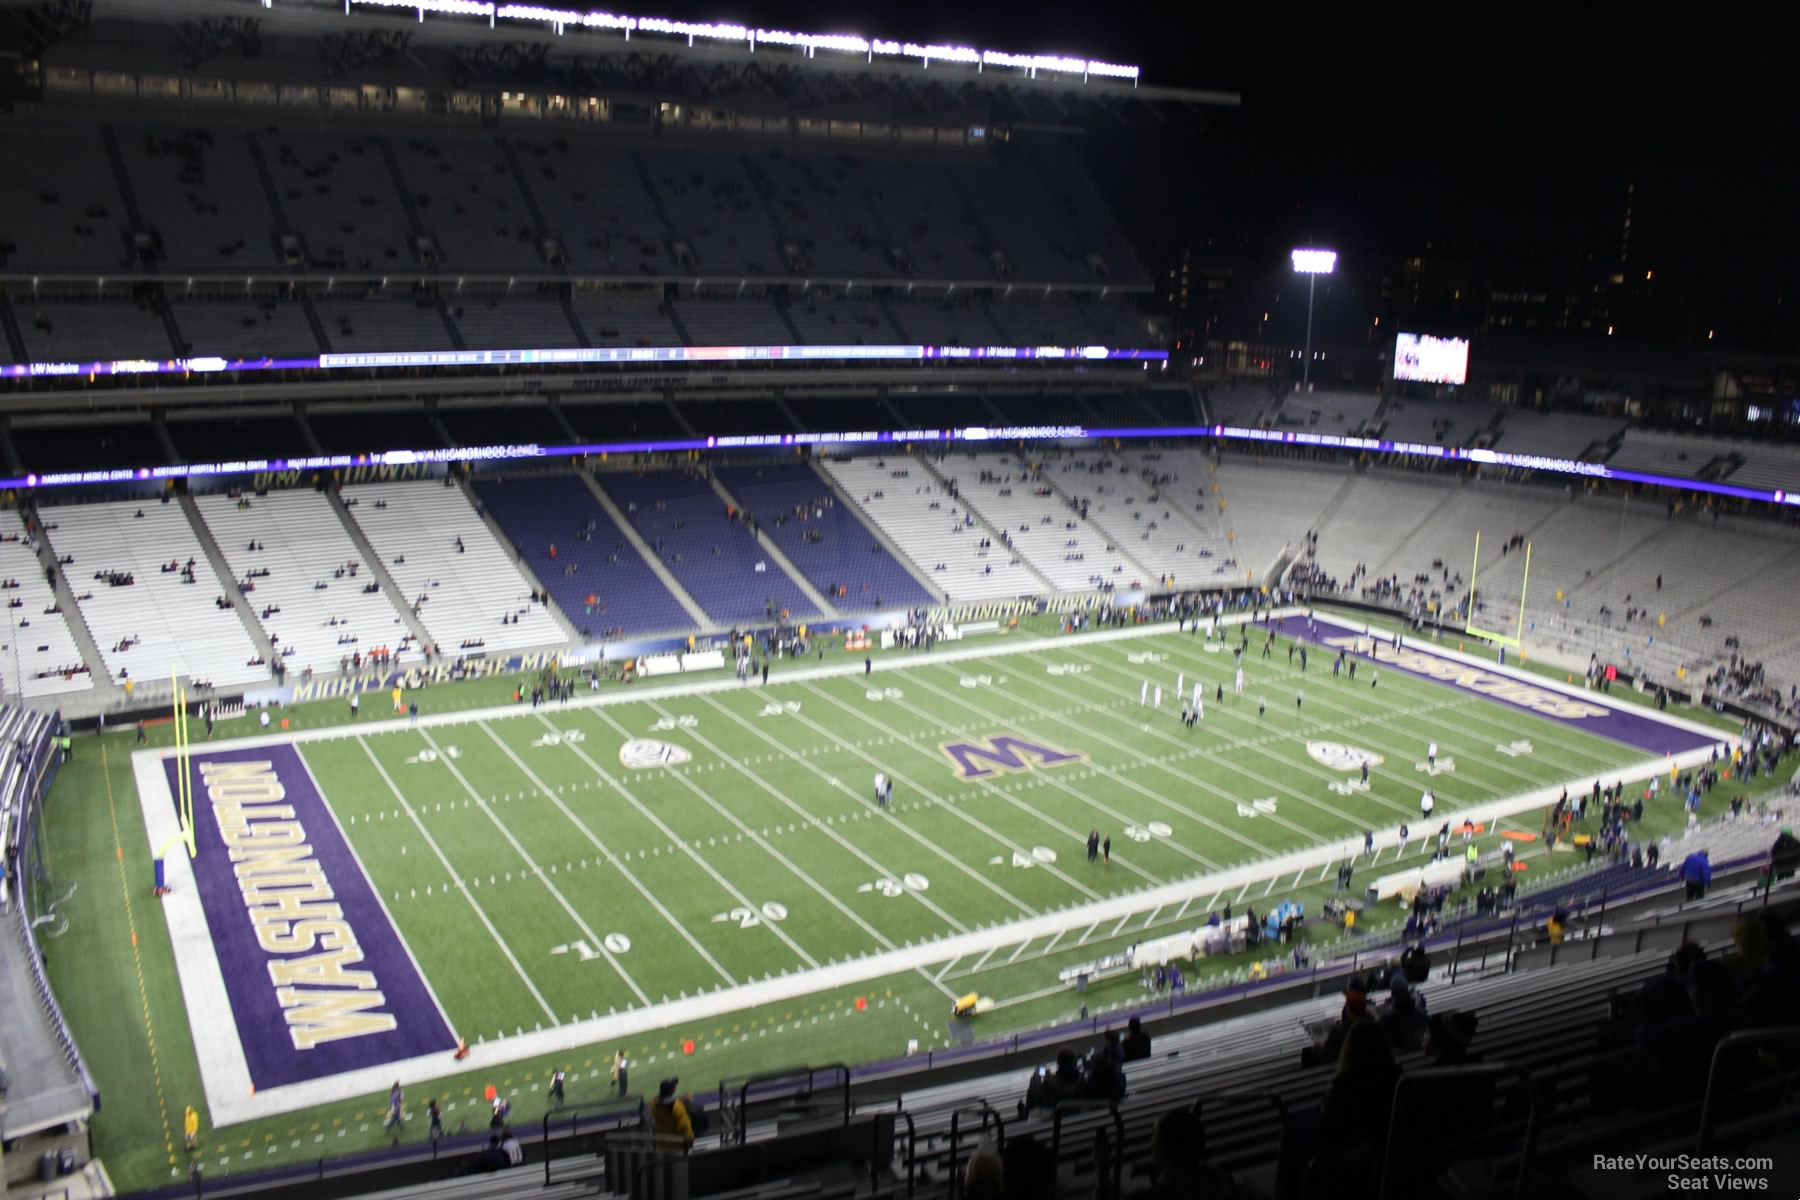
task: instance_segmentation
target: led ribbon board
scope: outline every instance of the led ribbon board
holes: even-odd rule
[[[1800,506],[1800,494],[1610,468],[1604,464],[1441,445],[1387,441],[1349,436],[1246,428],[1221,425],[1100,428],[1075,425],[1056,425],[729,435],[695,438],[553,446],[517,444],[412,450],[26,475],[0,480],[0,488],[28,488],[218,476],[289,470],[330,470],[354,467],[527,459],[553,459],[583,455],[797,447],[903,444],[916,442],[1069,441],[1198,438],[1325,447],[1381,454],[1393,453],[1695,491],[1769,503]]]
[[[396,370],[426,367],[502,367],[607,364],[631,365],[693,363],[766,362],[999,360],[1078,361],[1166,361],[1168,351],[1090,346],[981,347],[902,345],[800,346],[624,347],[440,351],[412,351],[327,354],[312,358],[229,358],[201,356],[163,360],[141,359],[88,362],[53,362],[0,365],[0,379],[155,374],[176,374],[311,370]]]

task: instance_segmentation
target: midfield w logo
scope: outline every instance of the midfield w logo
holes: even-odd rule
[[[1000,735],[989,738],[986,744],[967,742],[948,743],[940,747],[953,764],[953,768],[964,779],[980,779],[1002,771],[1016,772],[1080,761],[1084,756],[1079,753],[1063,751],[1010,735]]]

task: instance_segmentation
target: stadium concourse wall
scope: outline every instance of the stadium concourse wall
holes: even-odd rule
[[[1079,905],[1007,925],[949,937],[701,995],[473,1045],[466,1067],[495,1067],[679,1024],[869,981],[961,956],[977,955],[1030,938],[1049,936],[1075,925],[1117,920],[1152,907],[1189,904],[1201,896],[1319,869],[1362,852],[1362,837],[1353,837],[1112,899]],[[212,1121],[222,1127],[383,1090],[395,1081],[415,1085],[445,1074],[446,1054],[432,1053],[366,1065],[327,1076],[251,1091],[247,1061],[192,863],[180,855],[169,861],[171,891],[164,904]],[[1636,783],[1675,769],[1703,765],[1724,738],[1707,726],[1647,710],[1608,717],[1661,728],[1689,748],[1647,756],[1635,766],[1608,773],[1621,782]],[[935,664],[1084,645],[1133,640],[1170,633],[1166,621],[1119,628],[942,650],[914,661]],[[132,756],[150,853],[175,835],[178,820],[172,796],[167,750],[144,750]],[[1511,690],[1541,699],[1550,693],[1592,704],[1592,695],[1462,653],[1432,648],[1429,655],[1475,669],[1448,683],[1485,694]],[[260,748],[292,750],[307,743],[412,727],[405,719],[236,740],[208,749],[237,759]],[[1593,777],[1584,776],[1445,816],[1449,819],[1490,821],[1547,807],[1563,789],[1586,790]],[[570,702],[577,707],[605,706],[732,689],[741,686],[728,677],[597,693]],[[504,705],[491,710],[419,716],[417,725],[428,728],[504,716],[514,710]],[[860,661],[784,671],[784,678],[796,681],[862,674]],[[1269,615],[1290,630],[1306,631],[1307,610],[1287,607]],[[1398,844],[1397,826],[1376,831],[1377,846]],[[1227,626],[1251,623],[1252,614],[1226,618]],[[351,850],[350,871],[367,878]],[[884,674],[908,669],[901,664],[883,667]],[[220,846],[201,846],[201,853],[219,854]],[[1495,702],[1526,706],[1501,696]]]

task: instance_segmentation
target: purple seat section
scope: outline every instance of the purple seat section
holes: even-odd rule
[[[476,481],[475,492],[581,634],[597,639],[686,630],[696,625],[692,617],[639,554],[580,477],[569,475]],[[548,547],[557,546],[557,559],[548,558]]]
[[[706,480],[675,471],[634,474],[604,474],[598,477],[602,487],[686,591],[717,623],[734,626],[766,621],[786,610],[794,620],[809,620],[820,615],[796,581],[762,548],[749,528],[727,515],[725,503]]]
[[[718,477],[808,580],[843,612],[925,606],[935,603],[930,593],[902,563],[898,563],[851,506],[836,504],[834,491],[809,465],[784,462],[757,467],[720,467]]]

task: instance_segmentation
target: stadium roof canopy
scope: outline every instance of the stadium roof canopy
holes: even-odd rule
[[[570,2],[552,5],[499,4],[479,0],[350,0],[285,0],[78,0],[54,0],[25,10],[6,10],[16,42],[40,52],[45,66],[242,77],[291,84],[327,82],[426,88],[559,88],[576,95],[638,96],[659,102],[728,103],[734,108],[834,119],[941,120],[950,111],[995,124],[1033,124],[1077,128],[1166,123],[1240,103],[1235,93],[1168,87],[1145,81],[1135,65],[980,47],[933,45],[856,36],[673,21],[659,15],[600,13]]]

